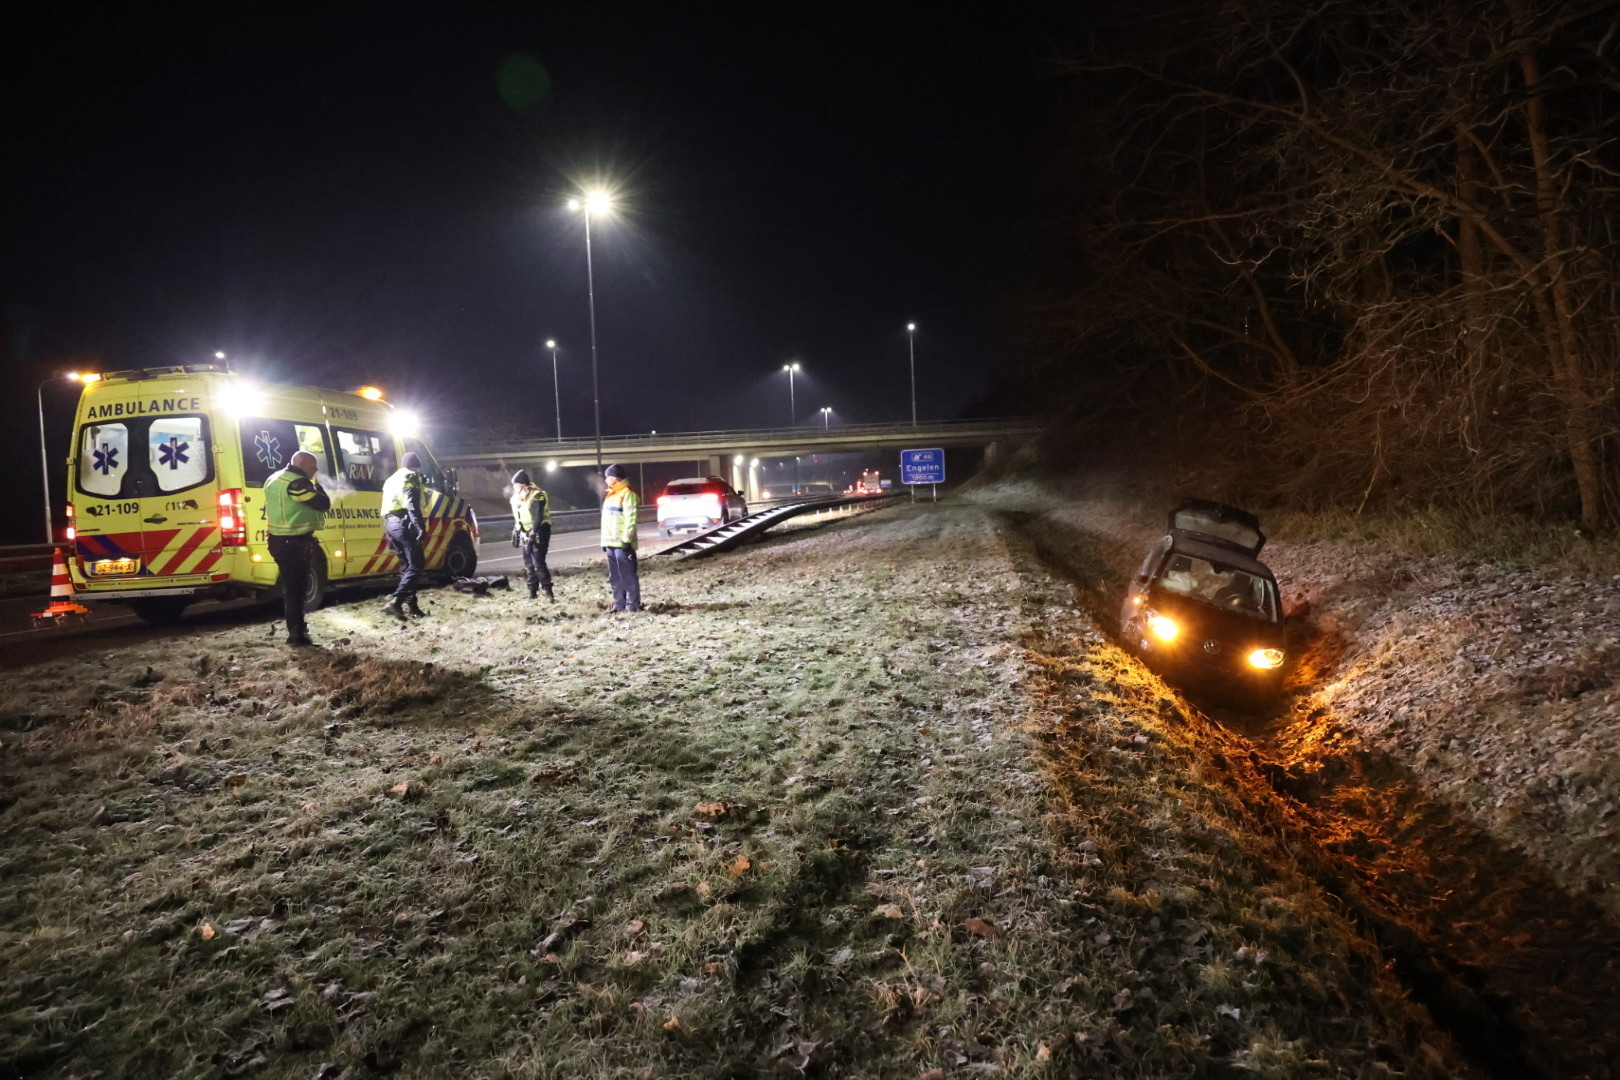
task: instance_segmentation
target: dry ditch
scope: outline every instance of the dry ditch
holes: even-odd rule
[[[1247,712],[1166,688],[1177,722],[1202,731],[1211,760],[1250,811],[1258,831],[1275,836],[1376,946],[1407,989],[1480,1072],[1493,1077],[1615,1077],[1620,1068],[1620,929],[1612,918],[1612,898],[1595,882],[1561,872],[1564,850],[1582,847],[1581,839],[1547,833],[1538,845],[1534,815],[1516,809],[1513,789],[1477,796],[1494,814],[1451,796],[1460,785],[1419,748],[1376,738],[1365,717],[1388,719],[1348,690],[1358,676],[1404,698],[1452,704],[1466,717],[1477,703],[1418,663],[1408,667],[1372,633],[1369,596],[1392,580],[1389,562],[1374,561],[1358,581],[1354,564],[1341,549],[1331,579],[1286,579],[1287,545],[1274,545],[1269,553],[1289,592],[1311,596],[1311,610],[1292,621],[1289,651],[1302,655],[1285,701],[1267,715]],[[1128,572],[1151,537],[1113,508],[1071,507],[1065,512],[1002,511],[1004,526],[1033,562],[1071,582],[1084,609],[1111,634]],[[1428,624],[1408,613],[1409,633],[1439,634],[1454,611]],[[1549,679],[1565,690],[1604,688],[1598,676],[1560,681],[1556,671]],[[1508,757],[1477,770],[1514,776],[1528,772]],[[1487,664],[1477,667],[1479,681],[1489,692],[1501,676]],[[1435,608],[1434,589],[1418,589],[1411,606]],[[1602,851],[1602,829],[1584,845]],[[1466,730],[1445,744],[1465,742]],[[1504,816],[1517,827],[1498,828]]]

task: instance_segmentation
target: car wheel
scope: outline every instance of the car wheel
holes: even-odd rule
[[[152,626],[171,626],[180,622],[183,612],[190,602],[188,597],[155,597],[157,598],[131,600],[128,605],[140,619]]]
[[[445,560],[444,571],[451,579],[458,578],[472,577],[476,571],[478,558],[476,549],[467,533],[458,533],[452,538]]]

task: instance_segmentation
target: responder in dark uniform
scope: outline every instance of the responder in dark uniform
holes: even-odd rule
[[[627,484],[625,467],[615,463],[604,470],[604,476],[611,484],[603,502],[601,517],[601,543],[607,557],[609,580],[612,591],[614,612],[642,610],[637,561],[637,522],[640,500]]]
[[[330,498],[315,480],[318,464],[314,454],[299,450],[292,457],[288,466],[271,475],[264,483],[269,550],[277,565],[282,591],[289,646],[310,646],[305,616],[304,603],[315,561],[324,557],[314,534],[324,523],[325,516],[330,507]]]
[[[542,588],[548,599],[554,600],[552,576],[546,563],[552,529],[548,493],[533,483],[527,471],[519,469],[512,477],[513,490],[510,501],[514,520],[514,537],[520,550],[525,567],[529,599],[536,599]]]
[[[407,452],[401,460],[401,467],[384,482],[381,504],[388,546],[401,562],[398,585],[383,609],[403,622],[408,615],[420,617],[425,613],[418,607],[416,582],[425,564],[422,542],[427,533],[422,511],[426,483],[420,473],[420,458],[415,452]]]

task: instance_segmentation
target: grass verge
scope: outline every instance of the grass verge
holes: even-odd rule
[[[258,627],[196,633],[6,674],[0,724],[0,1069],[24,1076],[506,1077],[1413,1076],[1467,1075],[1352,928],[1225,795],[1196,732],[1170,717],[1150,685],[1123,677],[1063,584],[1026,565],[980,508],[944,505],[891,511],[786,537],[723,558],[647,568],[645,614],[611,618],[598,573],[561,576],[555,606],[511,594],[429,596],[430,619],[399,629],[364,603],[329,608],[310,619],[321,653],[292,652]]]

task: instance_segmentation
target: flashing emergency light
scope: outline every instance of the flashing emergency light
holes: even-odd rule
[[[368,385],[360,387],[355,391],[358,395],[372,401],[378,401],[382,400],[384,396],[383,392],[380,388]]]
[[[419,434],[420,424],[417,415],[408,411],[395,411],[390,418],[390,425],[394,434],[403,437],[413,437]]]
[[[218,391],[216,401],[227,412],[237,418],[257,416],[263,412],[264,400],[262,390],[254,383],[238,378],[228,382]]]
[[[67,377],[71,380],[79,382],[88,385],[102,380],[102,374],[92,372],[86,373],[74,372],[70,372]]]

